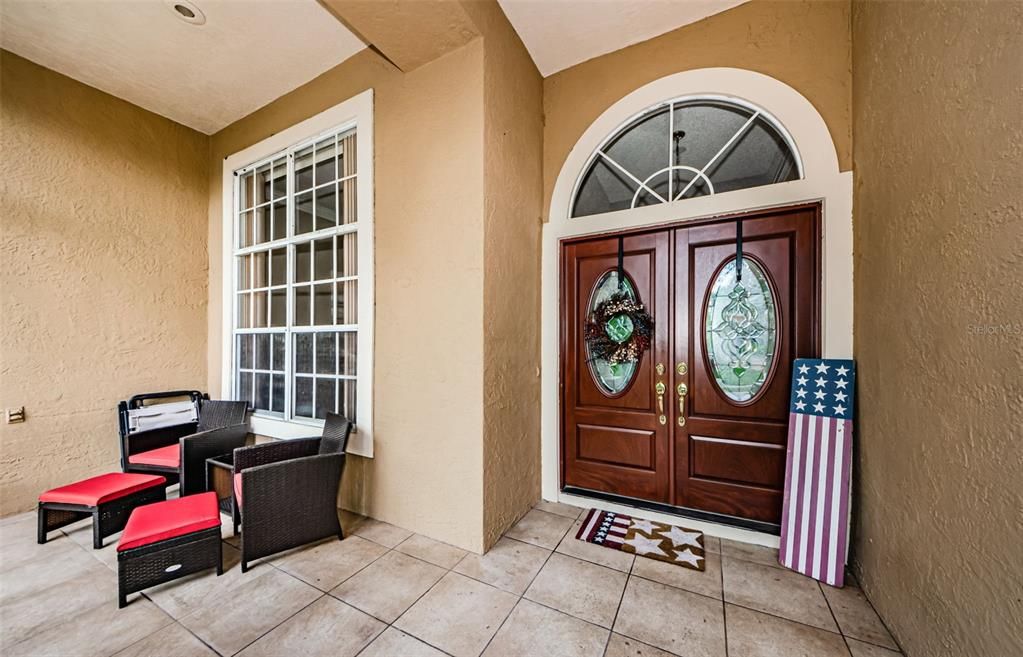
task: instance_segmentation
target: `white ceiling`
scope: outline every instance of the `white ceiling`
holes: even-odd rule
[[[501,6],[523,41],[541,74],[545,77],[586,60],[651,38],[741,4],[746,0],[499,0]]]
[[[4,49],[209,135],[326,71],[364,48],[364,44],[314,0],[195,0],[194,4],[206,15],[206,24],[198,26],[184,22],[161,0],[1,0],[0,5],[0,44]]]

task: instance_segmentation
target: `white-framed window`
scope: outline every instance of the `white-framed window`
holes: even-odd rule
[[[224,160],[225,224],[224,272],[225,322],[224,392],[232,398],[249,401],[253,408],[252,431],[280,438],[315,435],[327,412],[339,412],[357,423],[349,451],[372,456],[373,237],[372,226],[372,94],[368,91]]]

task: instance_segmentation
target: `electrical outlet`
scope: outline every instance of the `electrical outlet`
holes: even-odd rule
[[[5,422],[8,424],[24,422],[25,420],[25,412],[24,407],[19,407],[17,408],[10,408],[5,410]]]

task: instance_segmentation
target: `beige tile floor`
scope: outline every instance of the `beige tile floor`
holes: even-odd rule
[[[66,528],[41,547],[34,542],[35,514],[25,514],[0,521],[0,653],[10,655],[202,657],[220,655],[264,656],[457,657],[672,657],[897,657],[897,645],[861,591],[854,586],[833,589],[779,567],[774,550],[707,537],[707,571],[697,572],[575,541],[580,509],[544,502],[524,516],[486,555],[480,556],[382,522],[347,515],[342,519],[349,538],[322,542],[259,562],[244,576],[239,570],[237,543],[225,526],[225,575],[199,574],[131,596],[128,608],[117,610],[115,537],[101,550],[92,550],[88,523]]]

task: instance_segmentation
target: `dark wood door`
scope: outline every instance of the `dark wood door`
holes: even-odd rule
[[[670,497],[669,429],[665,409],[658,408],[657,382],[667,387],[665,376],[658,377],[656,365],[668,363],[670,330],[670,233],[662,232],[627,236],[622,239],[625,288],[635,295],[654,319],[654,333],[650,350],[631,368],[614,370],[589,358],[583,334],[585,324],[595,302],[618,287],[617,272],[619,241],[618,237],[568,244],[564,249],[562,286],[563,408],[563,480],[565,485],[666,503]],[[662,407],[669,402],[666,391],[659,399]]]
[[[810,207],[743,219],[743,276],[736,287],[736,225],[734,221],[695,227],[675,232],[675,402],[680,412],[673,422],[677,505],[774,524],[780,523],[783,489],[792,360],[818,355],[818,273],[816,244],[819,240],[817,207]]]
[[[616,272],[619,238],[615,236],[565,243],[562,252],[562,485],[770,524],[780,523],[787,429],[789,385],[793,358],[819,356],[819,205],[744,214],[744,241],[741,291],[736,285],[736,222],[728,218],[628,235],[623,237],[625,278],[655,321],[651,349],[641,356],[633,371],[609,375],[589,359],[583,328],[601,289]]]

